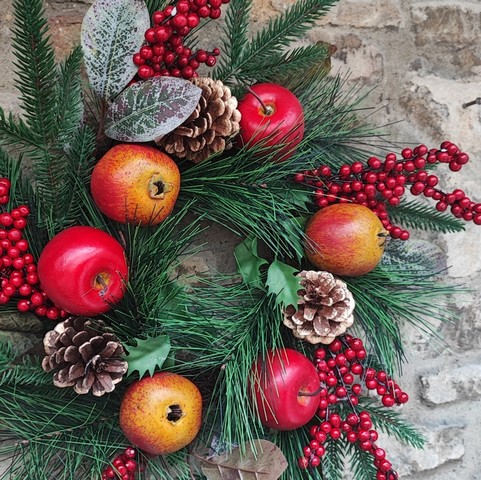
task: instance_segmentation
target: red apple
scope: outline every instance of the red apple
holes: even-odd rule
[[[93,169],[91,177],[91,191],[93,199],[102,213],[111,219],[123,223],[140,223],[144,225],[155,225],[161,223],[173,211],[180,189],[180,173],[176,163],[167,155],[156,148],[147,145],[131,144],[119,144],[110,149],[98,162]]]
[[[270,351],[265,359],[259,358],[252,368],[250,382],[250,387],[256,409],[263,425],[278,430],[292,430],[303,426],[312,419],[318,408],[320,396],[320,383],[315,366],[308,358],[296,350],[286,348]]]
[[[94,316],[106,312],[123,297],[125,284],[128,274],[128,269],[124,250],[118,241],[105,232],[96,228],[87,226],[73,226],[62,231],[50,240],[40,254],[37,268],[41,287],[49,298],[60,308],[74,315]]]
[[[294,152],[296,147],[304,137],[304,116],[302,107],[296,96],[289,90],[279,85],[270,83],[255,84],[239,103],[238,109],[241,113],[240,130],[240,143],[248,148],[260,143],[264,147],[271,147],[272,152],[275,152],[274,161],[283,161],[289,158]],[[281,149],[276,149],[281,145],[286,145]]]
[[[387,233],[378,217],[367,207],[352,203],[339,203],[324,207],[312,216],[305,230],[305,252],[309,261],[319,269],[328,271],[335,275],[356,277],[363,275],[374,269],[380,261],[384,250]]]
[[[202,418],[202,396],[196,385],[187,378],[177,374],[168,372],[159,372],[150,377],[146,377],[131,384],[125,393],[120,406],[120,425],[124,434],[132,444],[153,455],[160,455],[172,453],[184,447],[193,441],[200,429]]]

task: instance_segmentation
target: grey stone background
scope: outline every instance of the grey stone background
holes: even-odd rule
[[[481,201],[481,106],[477,105],[463,109],[462,104],[481,96],[481,1],[409,0],[340,0],[304,41],[311,42],[322,40],[336,45],[337,51],[333,59],[333,71],[349,75],[346,87],[363,84],[366,89],[373,89],[365,103],[374,124],[386,126],[390,141],[398,143],[400,148],[424,143],[436,148],[444,140],[451,140],[470,155],[471,161],[459,174],[439,169],[445,191],[461,187],[472,199]],[[479,290],[481,283],[481,228],[468,223],[465,233],[434,236],[435,243],[446,252],[450,282],[463,284],[473,289],[474,293],[453,299],[457,320],[452,326],[439,326],[449,347],[438,348],[432,340],[406,328],[405,332],[408,361],[399,384],[410,393],[410,402],[403,407],[405,415],[424,432],[428,442],[423,452],[402,447],[389,439],[381,439],[401,477],[407,480],[481,480],[479,453],[481,446],[481,320]],[[51,1],[46,3],[53,40],[60,58],[78,39],[79,27],[89,2]],[[10,0],[0,0],[0,104],[7,110],[16,110],[17,98],[12,70],[9,31],[12,25],[12,9]],[[233,241],[216,230],[209,236],[217,242],[202,258],[191,259],[187,269],[198,272],[212,267],[218,268],[232,261],[230,253]],[[3,335],[12,335],[21,351],[33,344],[38,338],[36,321],[26,322],[11,317],[3,321]],[[260,26],[292,4],[295,0],[254,0],[254,26]],[[23,334],[13,331],[19,328],[26,330]]]

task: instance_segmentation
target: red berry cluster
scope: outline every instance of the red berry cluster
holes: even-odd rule
[[[393,153],[388,153],[383,161],[376,157],[369,158],[366,165],[358,161],[348,165],[342,165],[336,173],[332,172],[331,168],[325,165],[313,170],[305,171],[294,176],[294,181],[315,188],[315,203],[320,209],[333,203],[354,202],[368,207],[377,215],[392,238],[408,240],[409,232],[391,223],[386,207],[399,205],[402,198],[408,188],[413,195],[423,195],[436,201],[436,209],[443,212],[449,208],[453,216],[481,225],[481,203],[475,203],[468,198],[462,190],[456,189],[451,193],[446,193],[436,188],[439,182],[438,176],[429,173],[425,168],[428,164],[447,163],[452,171],[459,171],[469,160],[468,155],[457,148],[456,144],[446,141],[441,144],[440,149],[429,149],[424,145],[420,145],[413,149],[403,148],[400,159]]]
[[[45,316],[50,319],[55,320],[67,314],[50,303],[44,292],[40,288],[34,256],[29,251],[29,245],[22,232],[27,225],[27,218],[31,209],[26,205],[21,205],[8,212],[3,207],[0,216],[0,245],[1,249],[0,264],[0,305],[8,303],[13,298],[17,298],[17,309],[22,312],[32,311],[39,316]],[[0,203],[2,207],[8,203],[11,183],[8,178],[0,178]]]
[[[350,443],[357,443],[359,448],[372,454],[377,472],[376,480],[397,480],[397,475],[383,450],[376,445],[378,434],[373,428],[370,414],[366,411],[358,412],[356,407],[359,403],[359,397],[363,390],[362,382],[367,390],[375,390],[382,400],[383,406],[390,407],[408,402],[408,395],[382,370],[378,371],[365,365],[367,354],[361,339],[346,335],[337,339],[327,346],[315,350],[315,363],[321,384],[319,407],[317,413],[320,420],[319,424],[311,426],[310,431],[311,441],[303,450],[303,456],[299,458],[298,464],[302,468],[315,468],[321,464],[321,459],[325,452],[324,443],[329,439],[337,441],[343,434]],[[352,411],[344,419],[335,411],[336,405],[342,402],[346,403]]]
[[[122,480],[135,480],[136,472],[143,469],[135,459],[137,452],[133,447],[129,446],[113,460],[111,465],[104,469],[102,473],[101,480],[107,480],[111,479]]]
[[[147,44],[141,47],[140,51],[134,54],[133,61],[138,68],[138,77],[143,80],[156,76],[168,76],[181,77],[188,79],[199,76],[196,71],[202,63],[211,67],[216,64],[216,57],[221,53],[217,47],[211,53],[201,49],[194,52],[184,45],[184,38],[190,33],[192,29],[198,26],[201,18],[207,18],[216,19],[220,17],[222,4],[227,4],[231,0],[179,0],[175,6],[167,6],[163,11],[155,11],[152,16],[152,27],[145,32],[145,39]]]

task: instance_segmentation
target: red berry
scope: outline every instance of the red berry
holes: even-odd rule
[[[218,8],[212,8],[209,15],[210,18],[215,20],[216,19],[220,18],[221,14],[221,10]]]
[[[154,55],[152,47],[148,46],[142,46],[139,53],[140,57],[145,60],[151,60]],[[134,62],[135,64],[135,60],[134,58]]]
[[[178,29],[187,26],[188,23],[187,16],[181,13],[177,13],[171,20],[171,25],[176,29]]]
[[[197,14],[202,18],[206,18],[209,17],[211,10],[207,5],[203,5],[197,10]]]
[[[150,28],[145,32],[144,37],[147,42],[151,44],[155,43],[156,39],[156,32],[154,28]]]
[[[19,218],[14,220],[13,225],[16,228],[20,230],[24,229],[27,225],[27,220],[25,217],[21,217]]]
[[[17,309],[21,312],[26,312],[30,310],[30,305],[31,305],[29,300],[22,299],[17,302]]]

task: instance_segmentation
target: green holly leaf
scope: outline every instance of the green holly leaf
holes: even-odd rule
[[[136,371],[140,372],[138,377],[142,378],[148,370],[151,377],[153,375],[156,368],[160,368],[166,364],[171,347],[169,335],[161,335],[157,337],[148,337],[145,339],[136,339],[136,346],[126,347],[128,354],[126,358],[128,365],[128,375]]]
[[[298,270],[275,259],[268,268],[266,285],[268,288],[268,294],[276,296],[276,305],[281,305],[284,307],[291,305],[297,305],[298,297],[298,291],[302,288],[300,284],[300,278],[296,276]]]
[[[257,248],[257,237],[250,236],[233,250],[237,265],[237,269],[246,284],[265,290],[264,284],[261,278],[260,267],[268,263],[267,261],[258,255]]]

